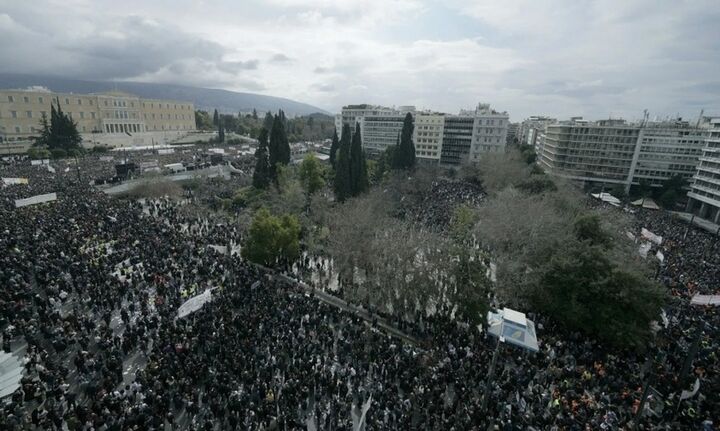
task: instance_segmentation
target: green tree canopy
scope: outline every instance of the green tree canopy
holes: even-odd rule
[[[299,177],[304,189],[308,195],[311,195],[322,188],[325,184],[324,175],[324,169],[320,162],[314,154],[310,153],[305,156],[299,167]]]
[[[352,196],[356,196],[364,192],[368,189],[369,185],[367,173],[367,169],[365,155],[362,149],[362,142],[360,124],[356,122],[356,127],[355,132],[352,137],[350,152],[350,176],[351,184],[350,191]]]
[[[253,262],[270,267],[282,259],[293,261],[299,257],[300,224],[295,216],[286,214],[280,217],[274,216],[266,208],[261,208],[256,212],[250,227],[247,238],[242,251],[244,257]]]

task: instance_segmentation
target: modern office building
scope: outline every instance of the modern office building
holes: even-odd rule
[[[471,116],[450,115],[445,117],[440,163],[447,165],[459,165],[468,160],[469,154],[473,139],[473,132],[475,129],[475,118]]]
[[[499,112],[491,109],[489,104],[478,104],[475,110],[461,110],[458,115],[445,115],[445,121],[440,162],[441,164],[458,165],[467,162],[478,162],[485,153],[499,153],[504,152],[507,144],[507,130],[510,116],[505,112]]]
[[[509,145],[516,144],[518,139],[518,135],[517,135],[519,128],[520,124],[516,123],[508,123],[507,140],[507,144]]]
[[[699,126],[706,131],[705,144],[695,172],[688,197],[687,211],[720,225],[720,117],[701,117]]]
[[[29,143],[31,137],[37,136],[41,129],[40,122],[43,115],[50,117],[51,103],[56,104],[76,122],[78,130],[85,139],[92,140],[100,135],[123,135],[128,136],[152,132],[164,132],[176,134],[195,130],[194,105],[188,102],[165,100],[143,99],[133,95],[117,92],[90,94],[76,94],[54,93],[42,88],[33,88],[25,90],[0,90],[0,141],[4,143]]]
[[[706,131],[682,121],[629,124],[623,120],[607,120],[591,122],[576,118],[570,121],[546,125],[541,151],[538,154],[538,164],[551,174],[595,185],[623,185],[626,191],[633,185],[638,185],[642,181],[656,187],[661,186],[664,181],[675,175],[690,179],[694,173],[704,142]]]

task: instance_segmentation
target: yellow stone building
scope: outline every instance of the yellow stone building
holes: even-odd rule
[[[37,136],[41,128],[40,123],[43,113],[50,119],[51,101],[58,102],[63,112],[68,113],[77,124],[78,130],[86,140],[87,134],[97,134],[92,136],[124,134],[130,136],[152,132],[190,132],[196,129],[193,103],[185,101],[143,99],[127,93],[115,92],[87,94],[75,94],[55,93],[42,89],[31,89],[27,90],[0,90],[0,142],[7,144],[28,141],[33,136]]]

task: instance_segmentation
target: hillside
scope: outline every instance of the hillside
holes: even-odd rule
[[[274,111],[282,108],[289,117],[328,112],[314,106],[288,99],[251,93],[243,93],[224,90],[193,87],[178,85],[129,82],[117,82],[87,81],[56,77],[20,74],[0,73],[0,89],[10,89],[25,88],[31,86],[42,86],[56,92],[89,93],[116,90],[130,93],[145,98],[157,98],[192,101],[197,109],[211,110],[216,109],[222,112],[229,113],[246,112],[255,109],[259,112]]]

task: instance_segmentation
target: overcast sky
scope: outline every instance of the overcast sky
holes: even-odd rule
[[[348,103],[407,105],[449,112],[472,107],[481,100],[509,113],[514,121],[537,113],[565,118],[578,114],[593,119],[612,117],[639,118],[646,107],[654,115],[696,117],[701,109],[720,115],[720,1],[716,0],[491,1],[469,0],[220,0],[216,1],[162,0],[0,0],[0,72],[51,74],[81,79],[124,80],[185,84],[287,97],[335,112]]]

